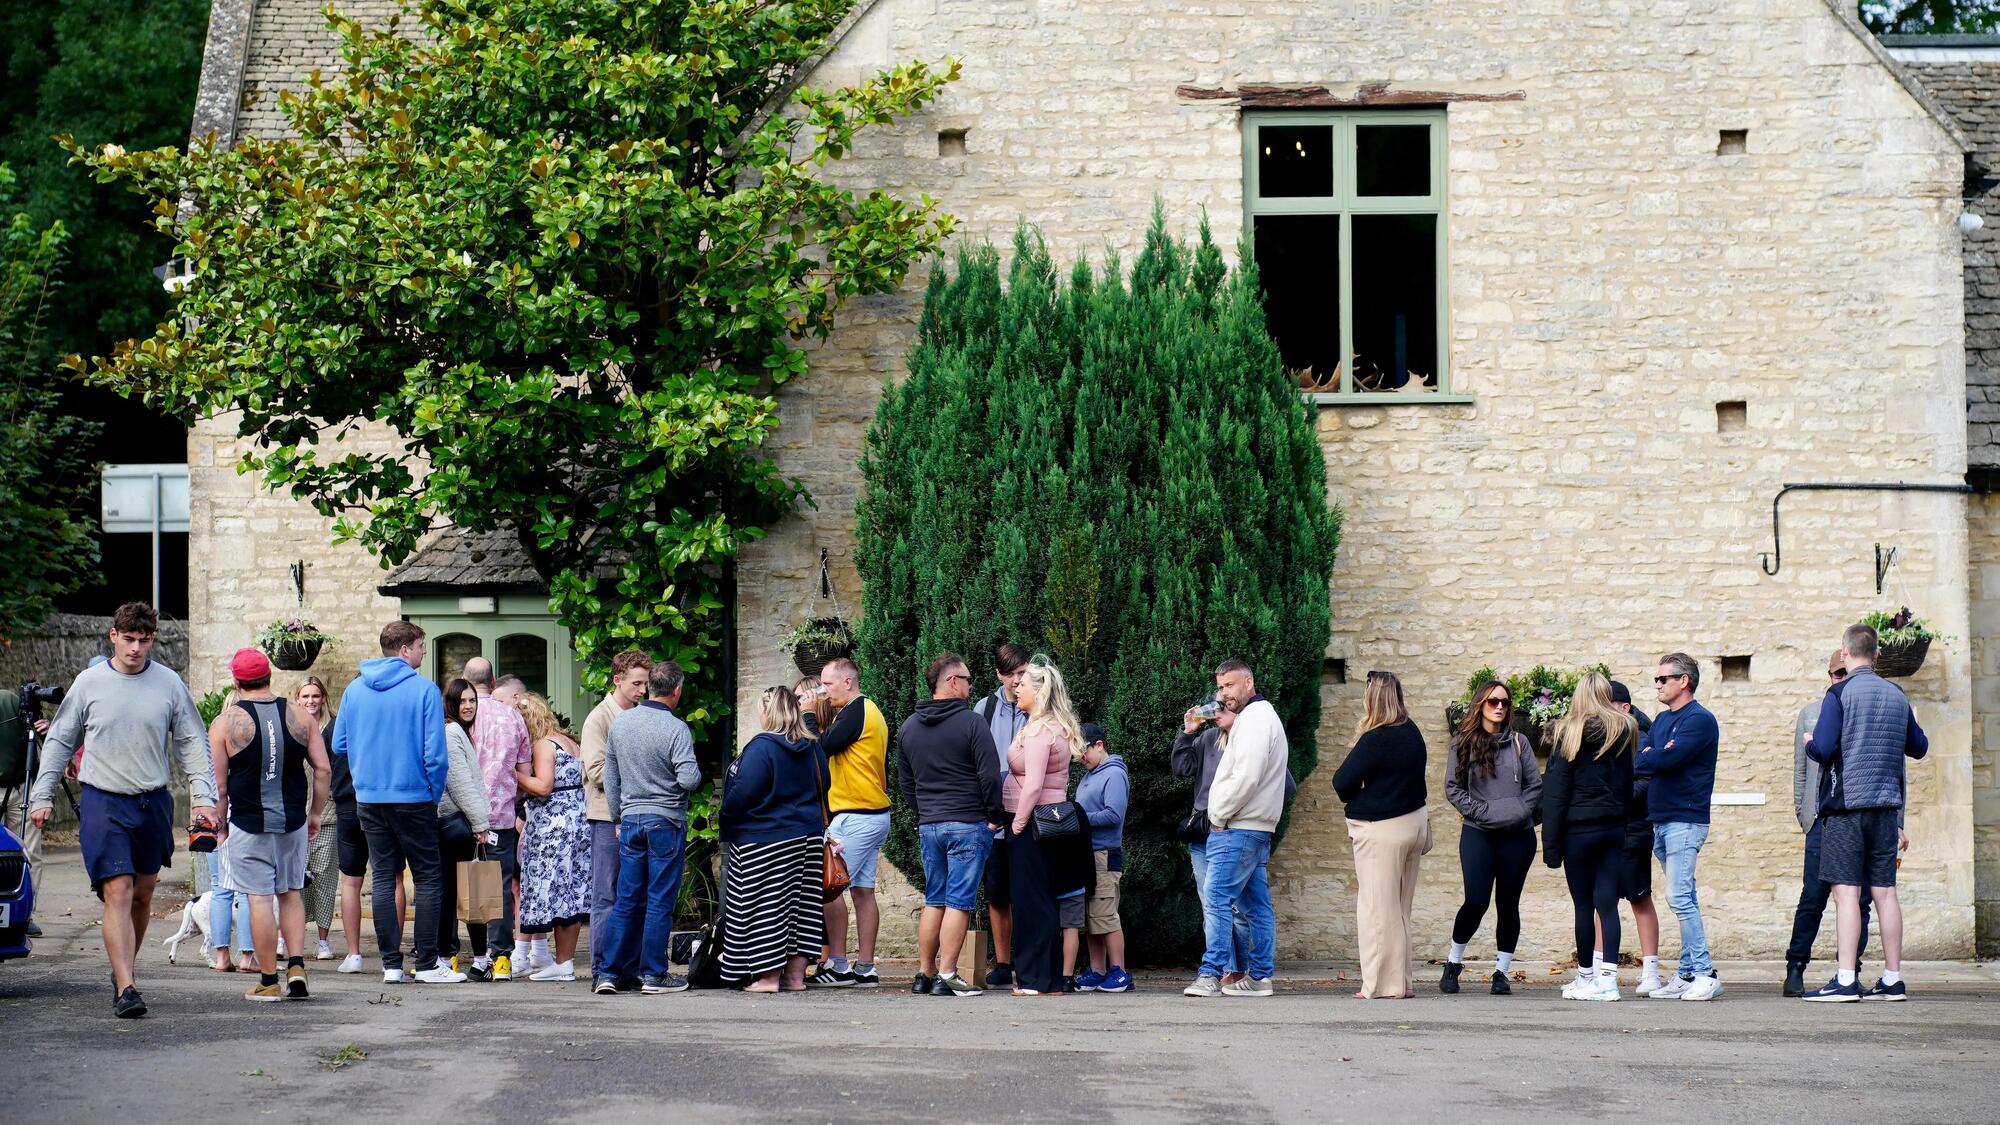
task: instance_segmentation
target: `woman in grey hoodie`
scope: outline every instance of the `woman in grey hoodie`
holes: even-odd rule
[[[1453,732],[1447,762],[1445,789],[1448,800],[1464,817],[1459,849],[1465,889],[1463,902],[1456,916],[1440,991],[1457,994],[1466,945],[1480,925],[1498,887],[1497,966],[1491,978],[1491,993],[1503,996],[1511,992],[1508,976],[1520,929],[1519,902],[1535,853],[1542,781],[1528,738],[1512,729],[1513,706],[1508,688],[1497,680],[1487,680],[1472,693],[1472,706]]]

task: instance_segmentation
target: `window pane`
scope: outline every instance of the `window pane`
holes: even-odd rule
[[[483,654],[483,643],[478,637],[460,633],[440,635],[435,641],[433,647],[436,681],[441,689],[453,679],[459,677],[467,660]]]
[[[1330,126],[1260,126],[1258,132],[1259,195],[1266,198],[1303,197],[1327,197],[1333,194],[1332,130]]]
[[[1355,131],[1357,194],[1361,196],[1401,196],[1414,197],[1431,195],[1431,154],[1428,125],[1357,125]]]
[[[1339,252],[1340,220],[1338,215],[1262,215],[1254,218],[1253,253],[1259,271],[1268,329],[1279,347],[1285,366],[1296,374],[1310,370],[1330,390],[1338,390],[1338,369],[1341,353],[1339,334]]]
[[[1352,220],[1353,331],[1355,335],[1354,384],[1355,391],[1437,390],[1438,332],[1437,215],[1353,215]]]
[[[523,632],[500,638],[500,665],[493,670],[495,676],[519,676],[528,689],[538,695],[545,696],[549,694],[549,642]]]

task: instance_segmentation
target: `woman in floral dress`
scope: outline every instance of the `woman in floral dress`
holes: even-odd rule
[[[574,959],[581,923],[589,916],[592,885],[589,835],[581,765],[576,742],[560,729],[546,699],[530,693],[519,703],[533,744],[532,772],[518,767],[515,776],[526,801],[526,830],[521,844],[520,929],[529,935],[553,934],[554,962],[530,974],[530,981],[574,981]]]

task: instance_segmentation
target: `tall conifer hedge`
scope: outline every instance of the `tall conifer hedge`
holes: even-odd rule
[[[1011,639],[1059,663],[1084,719],[1100,721],[1131,772],[1122,909],[1134,964],[1182,961],[1201,946],[1199,908],[1174,824],[1190,807],[1191,782],[1171,776],[1168,757],[1182,712],[1212,689],[1212,667],[1229,656],[1249,660],[1289,731],[1293,774],[1302,779],[1315,767],[1320,668],[1329,632],[1328,590],[1341,516],[1328,502],[1313,418],[1266,331],[1253,266],[1230,273],[1204,222],[1195,247],[1170,239],[1158,208],[1128,281],[1115,257],[1098,270],[1079,260],[1061,280],[1038,236],[1022,227],[1005,275],[992,245],[960,249],[955,268],[933,270],[906,381],[885,393],[867,440],[857,518],[857,561],[865,592],[857,640],[865,687],[896,727],[926,695],[920,672],[932,654],[953,649],[969,658],[978,692],[992,690],[994,646]],[[897,808],[888,855],[913,878],[920,867],[911,810]]]

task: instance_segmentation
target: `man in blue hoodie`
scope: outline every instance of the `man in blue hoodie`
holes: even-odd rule
[[[1722,988],[1712,962],[1696,892],[1695,866],[1698,853],[1707,838],[1719,743],[1719,727],[1713,715],[1694,699],[1700,676],[1698,663],[1690,656],[1677,652],[1661,657],[1654,676],[1657,699],[1667,708],[1654,717],[1635,762],[1635,775],[1650,777],[1648,812],[1654,827],[1654,850],[1667,876],[1669,902],[1679,921],[1681,952],[1677,978],[1650,993],[1650,998],[1707,1001],[1720,997]]]
[[[368,844],[376,938],[384,969],[384,984],[405,982],[401,945],[402,914],[396,909],[396,891],[404,865],[411,870],[415,898],[414,953],[416,980],[423,983],[460,983],[467,978],[437,961],[443,877],[436,805],[444,791],[448,765],[440,691],[417,672],[427,652],[424,630],[411,623],[399,620],[384,627],[380,636],[381,658],[364,662],[341,698],[333,752],[347,760],[355,791],[359,819]]]
[[[1132,981],[1123,966],[1125,950],[1119,908],[1119,886],[1122,874],[1122,827],[1129,799],[1129,777],[1122,757],[1108,753],[1103,729],[1097,723],[1084,723],[1080,732],[1084,745],[1082,762],[1088,771],[1076,786],[1076,801],[1088,821],[1095,864],[1095,886],[1087,907],[1087,935],[1090,969],[1076,980],[1080,991],[1130,992]]]

